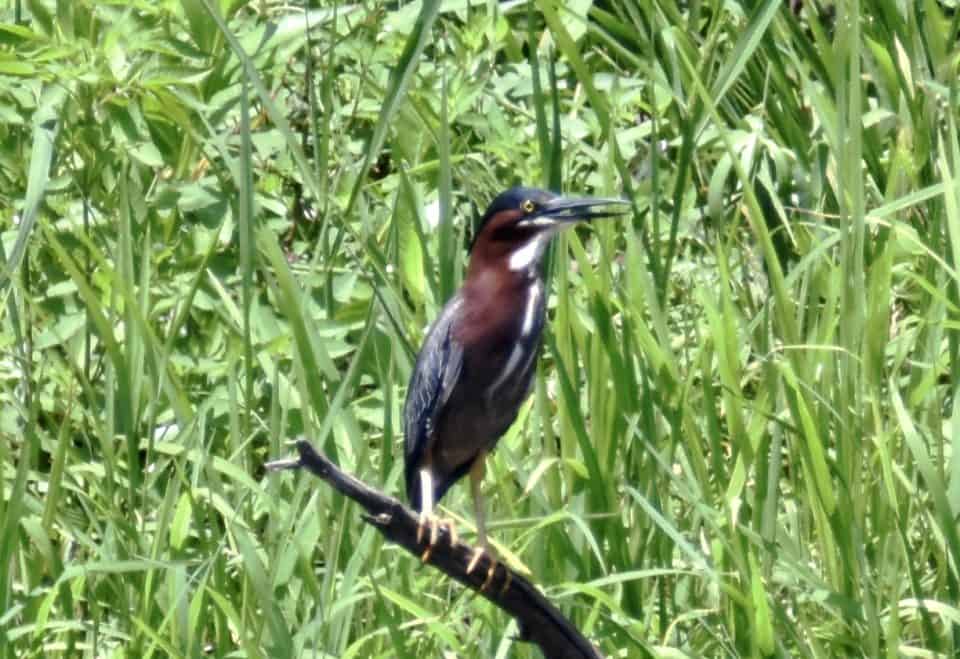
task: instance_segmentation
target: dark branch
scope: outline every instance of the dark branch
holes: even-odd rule
[[[524,577],[510,570],[502,563],[494,563],[488,555],[483,555],[473,571],[466,572],[476,549],[459,541],[451,546],[449,530],[441,526],[438,542],[428,556],[427,563],[478,593],[517,620],[521,639],[537,644],[547,658],[588,659],[604,659],[598,650]],[[368,486],[342,471],[326,457],[316,452],[308,441],[297,440],[299,459],[281,460],[266,464],[267,468],[275,470],[304,468],[329,483],[333,488],[362,506],[366,511],[365,520],[377,528],[389,540],[401,546],[419,559],[426,549],[426,537],[422,543],[417,540],[419,516],[400,502]],[[484,588],[491,567],[494,571],[489,584]]]

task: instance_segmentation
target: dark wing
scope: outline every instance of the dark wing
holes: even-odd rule
[[[438,417],[454,388],[463,365],[463,350],[461,345],[452,335],[453,323],[462,304],[462,299],[458,293],[447,304],[429,329],[418,356],[408,388],[404,410],[404,444],[406,487],[408,498],[415,509],[420,510],[419,470]]]

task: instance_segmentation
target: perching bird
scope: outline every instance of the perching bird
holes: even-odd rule
[[[421,512],[421,539],[428,519],[433,524],[427,551],[436,543],[436,521],[431,517],[434,506],[456,481],[470,472],[480,550],[468,570],[472,570],[480,553],[488,550],[481,490],[485,457],[513,422],[529,393],[545,317],[546,298],[543,258],[550,240],[561,230],[583,220],[622,214],[627,201],[612,199],[566,199],[544,190],[516,187],[498,195],[485,212],[472,246],[466,278],[460,290],[450,299],[427,332],[409,384],[404,410],[406,491],[413,508]]]

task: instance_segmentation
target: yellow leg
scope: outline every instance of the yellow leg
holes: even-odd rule
[[[433,484],[432,473],[429,467],[425,467],[420,470],[421,502],[421,507],[420,518],[417,533],[417,542],[422,542],[428,523],[432,515],[433,509]],[[435,538],[436,532],[431,528],[431,544],[435,544]]]
[[[422,543],[428,527],[429,531],[426,546],[421,556],[421,561],[425,563],[429,561],[433,550],[439,539],[439,531],[442,525],[449,532],[451,546],[458,544],[459,540],[455,525],[451,522],[442,521],[434,515],[434,496],[433,475],[429,467],[425,467],[420,470],[421,490],[421,509],[417,531],[417,542]]]
[[[429,540],[421,558],[422,562],[426,563],[429,559],[438,538],[438,523],[433,514],[434,503],[433,498],[433,481],[431,469],[427,466],[420,470],[421,498],[421,510],[417,533],[417,539],[418,543],[422,542],[428,525],[430,529]]]
[[[480,589],[484,591],[491,586],[495,575],[498,562],[490,546],[487,534],[485,519],[485,507],[482,492],[482,482],[485,472],[485,466],[486,452],[480,452],[470,469],[471,491],[473,500],[478,539],[478,545],[467,568],[467,574],[471,574],[478,564],[481,558],[486,555],[489,562],[485,579]],[[509,569],[504,569],[505,575],[504,582],[500,590],[501,595],[509,589],[512,579]]]
[[[485,508],[482,493],[482,482],[485,471],[485,464],[486,452],[481,452],[474,461],[470,471],[471,490],[474,506],[475,518],[477,529],[478,545],[467,567],[467,574],[471,574],[477,566],[481,558],[485,553],[488,557],[492,557],[486,532],[485,515]],[[495,561],[491,561],[491,565],[487,576],[487,580],[482,589],[486,589],[496,565]]]
[[[470,469],[471,490],[474,507],[475,517],[477,528],[478,543],[485,551],[489,549],[485,520],[485,509],[482,492],[482,481],[485,474],[485,466],[486,452],[481,452],[477,457]]]

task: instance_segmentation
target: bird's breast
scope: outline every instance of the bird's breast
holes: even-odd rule
[[[529,392],[545,316],[545,283],[540,277],[501,276],[501,272],[469,278],[461,292],[460,313],[451,328],[452,337],[462,348],[462,365],[450,395],[438,416],[434,435],[433,458],[440,471],[451,471],[473,459],[478,452],[491,449],[516,418],[519,409]]]
[[[464,307],[469,310],[455,332],[464,349],[464,363],[459,384],[454,393],[457,403],[451,406],[458,418],[450,425],[472,434],[476,428],[478,441],[493,443],[512,423],[520,406],[528,395],[545,316],[545,284],[538,278],[509,289],[501,289],[498,295],[471,300],[466,290]]]
[[[531,281],[507,286],[490,287],[485,290],[465,290],[464,313],[454,329],[455,335],[464,347],[465,357],[475,376],[485,372],[512,371],[508,367],[516,363],[520,355],[538,347],[545,314],[545,299],[544,282],[538,277]]]

